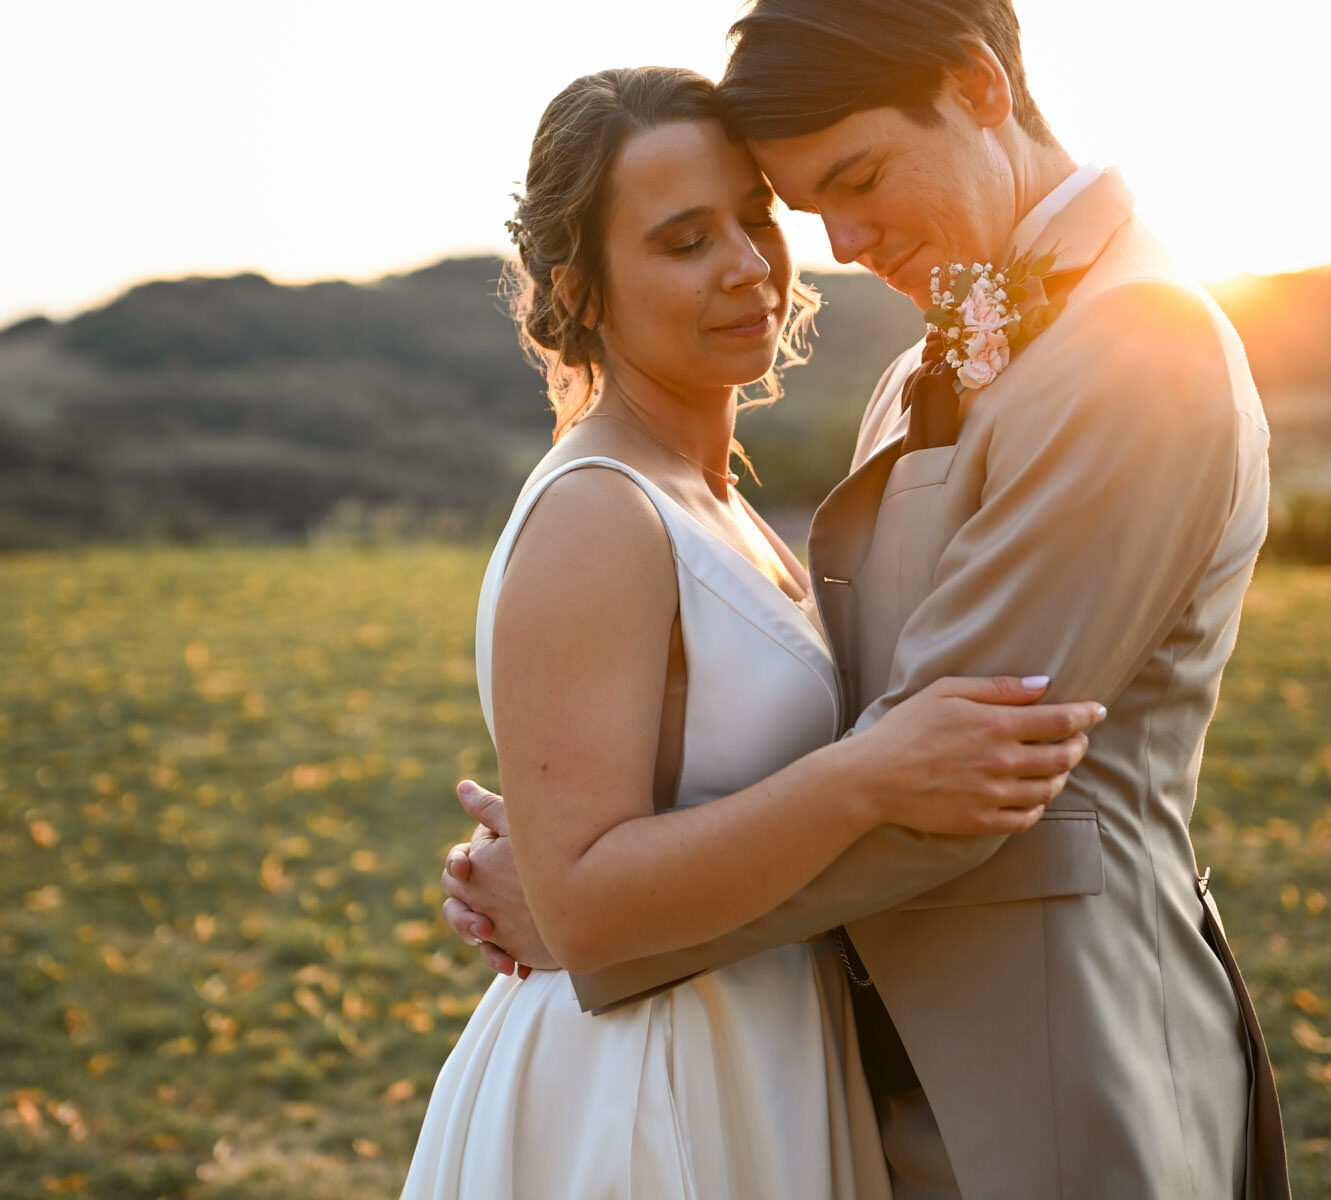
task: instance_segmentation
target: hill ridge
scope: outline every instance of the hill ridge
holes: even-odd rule
[[[64,322],[32,315],[0,332],[0,548],[126,537],[295,536],[347,514],[395,510],[407,525],[426,520],[460,531],[476,530],[502,513],[549,437],[551,422],[540,379],[525,362],[498,292],[501,259],[474,256],[446,259],[363,283],[332,279],[300,284],[278,283],[257,272],[146,281]],[[826,300],[812,361],[786,376],[787,396],[776,406],[742,415],[740,435],[765,481],[760,500],[766,508],[813,505],[845,470],[863,402],[882,368],[921,332],[919,311],[865,272],[810,274]],[[1214,292],[1242,334],[1276,426],[1281,407],[1295,413],[1300,451],[1327,457],[1326,394],[1331,391],[1331,343],[1320,332],[1331,320],[1331,268],[1237,281]]]

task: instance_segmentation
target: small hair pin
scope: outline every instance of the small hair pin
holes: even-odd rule
[[[505,222],[505,226],[508,230],[513,244],[521,249],[526,249],[530,241],[530,235],[518,216]]]
[[[530,246],[530,233],[524,225],[519,210],[512,219],[506,221],[505,225],[510,235],[513,244],[524,251]],[[522,200],[521,194],[513,193],[511,197],[520,207]]]

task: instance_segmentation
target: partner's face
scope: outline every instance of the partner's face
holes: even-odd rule
[[[600,328],[610,370],[633,369],[681,394],[750,382],[763,376],[772,364],[789,307],[792,268],[785,240],[774,218],[775,196],[743,144],[730,143],[717,121],[671,123],[634,135],[624,146],[612,173],[605,243],[606,270]]]
[[[834,256],[842,263],[858,262],[924,308],[928,306],[930,269],[954,262],[994,261],[1001,254],[1016,220],[1012,169],[992,129],[978,123],[946,90],[935,105],[943,120],[924,127],[896,108],[865,109],[813,134],[749,144],[755,158],[783,200],[794,209],[814,212],[822,218]]]

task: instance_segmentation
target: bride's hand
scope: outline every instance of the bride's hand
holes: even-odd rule
[[[1044,677],[947,678],[937,681],[896,706],[869,728],[848,741],[866,756],[863,768],[873,780],[874,796],[883,821],[927,832],[974,835],[1019,833],[1034,824],[1067,783],[1069,773],[1088,752],[1087,732],[1105,718],[1105,707],[1093,701],[1034,705],[1049,685]]]

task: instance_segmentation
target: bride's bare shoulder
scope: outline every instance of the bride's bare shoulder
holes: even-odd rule
[[[505,591],[513,581],[539,581],[539,587],[580,592],[598,589],[620,590],[637,585],[659,588],[674,576],[671,541],[655,504],[639,484],[625,472],[612,465],[586,463],[547,481],[547,477],[565,464],[554,464],[543,470],[544,462],[531,477],[527,487],[541,490],[525,520],[513,550],[506,575]]]

